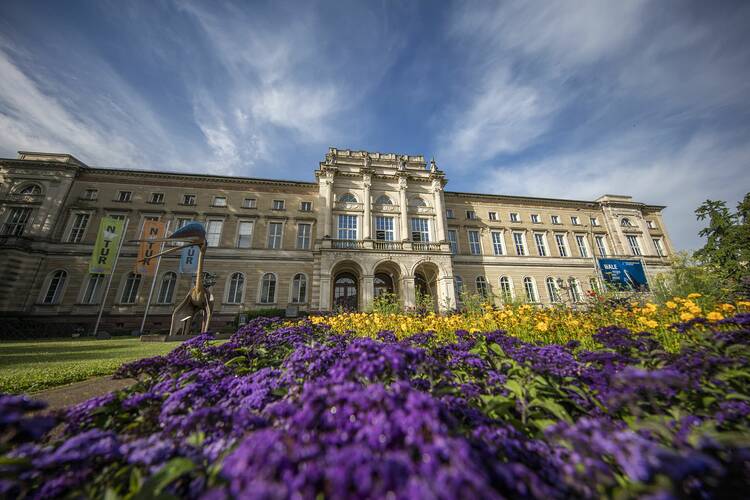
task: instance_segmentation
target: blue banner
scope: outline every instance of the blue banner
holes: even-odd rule
[[[199,248],[196,246],[187,246],[182,250],[180,258],[179,271],[182,274],[196,274],[199,255]]]
[[[601,258],[597,260],[604,280],[607,285],[619,290],[648,291],[649,289],[644,268],[642,262],[637,260],[607,259]]]

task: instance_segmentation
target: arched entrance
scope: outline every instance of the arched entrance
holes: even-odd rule
[[[438,300],[438,288],[437,284],[439,273],[439,269],[434,263],[428,262],[422,262],[414,269],[414,277],[415,301],[417,307],[429,310],[436,311],[439,305]],[[415,300],[421,298],[421,300]]]
[[[378,273],[374,275],[374,297],[377,297],[381,295],[386,293],[391,294],[395,294],[395,289],[394,285],[393,280],[389,274],[383,273]]]
[[[333,304],[334,308],[349,311],[356,311],[358,307],[358,280],[356,276],[349,272],[343,272],[336,275],[334,280],[333,295]]]

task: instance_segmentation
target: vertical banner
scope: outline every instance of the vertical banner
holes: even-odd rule
[[[187,246],[182,249],[179,266],[179,272],[182,274],[196,274],[198,264],[199,250],[197,246]]]
[[[121,239],[122,241],[124,230],[124,220],[108,217],[104,217],[101,221],[94,249],[89,266],[89,272],[92,274],[101,274],[108,275],[112,273],[113,264],[115,261]]]
[[[157,259],[150,258],[154,255],[157,254],[162,246],[162,242],[157,242],[152,240],[164,238],[165,232],[165,223],[158,221],[145,221],[143,227],[139,248],[135,265],[135,272],[142,275],[151,276],[155,274],[157,266]]]

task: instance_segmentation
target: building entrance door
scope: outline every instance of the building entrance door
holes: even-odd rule
[[[349,311],[356,311],[358,307],[358,291],[357,280],[355,276],[349,273],[338,274],[335,280],[333,294],[334,292],[334,298],[333,303],[335,308],[340,308]]]

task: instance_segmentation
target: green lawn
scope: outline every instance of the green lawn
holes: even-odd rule
[[[143,342],[135,338],[103,340],[44,340],[0,343],[0,392],[9,393],[31,393],[47,388],[84,380],[91,377],[111,374],[123,363],[141,358],[164,354],[177,347],[179,343]]]

